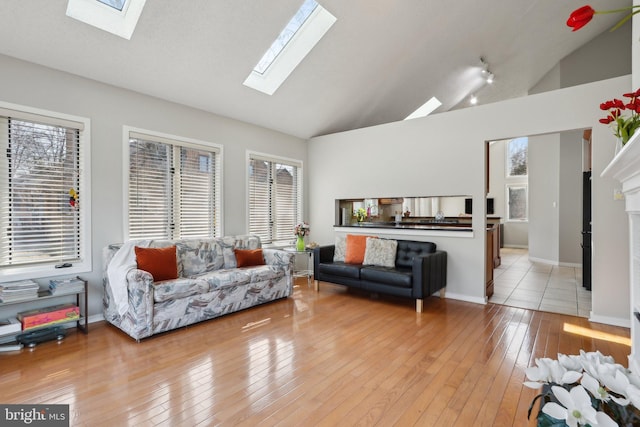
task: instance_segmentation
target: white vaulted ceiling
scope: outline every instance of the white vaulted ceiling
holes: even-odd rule
[[[301,0],[147,0],[131,40],[127,40],[65,16],[67,0],[1,0],[0,5],[0,53],[117,86],[283,132],[303,138],[401,120],[434,95],[443,103],[437,113],[459,107],[479,83],[480,56],[485,58],[496,77],[495,83],[480,90],[481,104],[522,96],[561,59],[612,26],[623,15],[599,15],[583,29],[574,33],[564,24],[569,13],[583,4],[574,0],[459,0],[319,0],[320,4],[338,19],[336,23],[275,93],[269,96],[244,86],[243,82],[271,43],[301,4]],[[596,10],[630,6],[630,0],[597,0],[590,3]]]

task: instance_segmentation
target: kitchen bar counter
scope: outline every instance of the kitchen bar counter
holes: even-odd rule
[[[471,224],[464,224],[448,222],[442,222],[402,222],[398,223],[394,222],[365,222],[346,225],[336,225],[333,227],[339,227],[361,229],[368,229],[375,228],[390,229],[427,230],[444,230],[460,232],[472,232]]]

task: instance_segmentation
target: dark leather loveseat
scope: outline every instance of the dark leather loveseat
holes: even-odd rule
[[[361,289],[372,292],[387,294],[416,299],[416,312],[422,312],[423,299],[440,290],[442,296],[446,285],[447,265],[447,253],[436,249],[435,243],[414,241],[398,240],[397,250],[394,268],[384,267],[371,265],[349,264],[342,262],[334,262],[335,245],[323,246],[314,249],[314,277],[317,291],[320,281],[324,281]]]

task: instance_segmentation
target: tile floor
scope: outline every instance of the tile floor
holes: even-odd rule
[[[511,306],[538,310],[543,311],[589,317],[591,309],[591,292],[586,290],[582,286],[582,268],[553,266],[529,261],[527,249],[501,248],[501,265],[494,270],[494,293],[489,302]]]

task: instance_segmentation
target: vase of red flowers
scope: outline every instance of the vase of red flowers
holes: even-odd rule
[[[626,102],[620,99],[615,98],[600,104],[600,109],[608,112],[607,116],[599,120],[600,124],[611,125],[613,132],[617,139],[617,144],[621,147],[625,145],[640,126],[640,88],[634,92],[622,94],[624,98],[627,98]],[[616,147],[616,154],[619,148]]]

